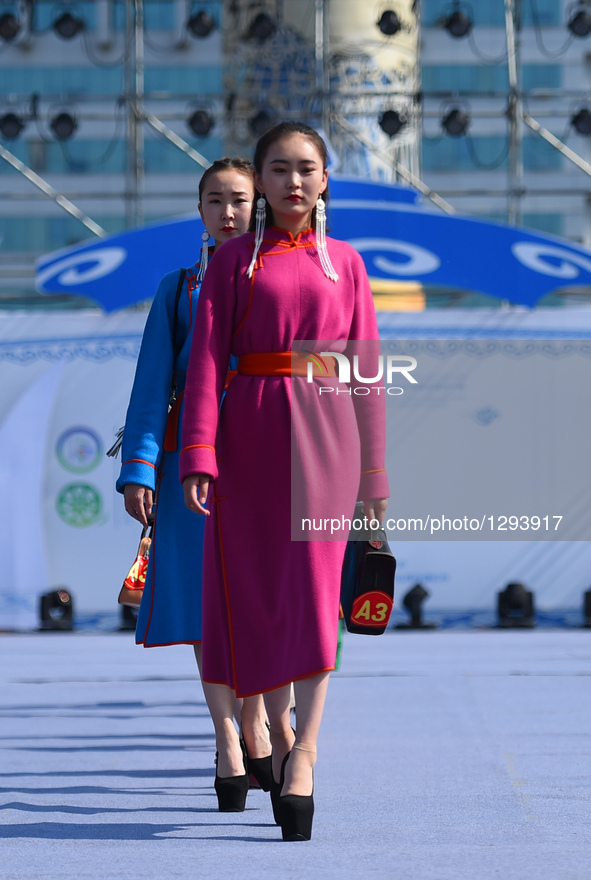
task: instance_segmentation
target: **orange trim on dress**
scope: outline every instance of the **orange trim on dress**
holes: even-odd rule
[[[122,466],[129,463],[133,463],[136,462],[145,464],[155,469],[157,469],[156,465],[148,461],[137,458],[133,458],[122,463]]]
[[[215,447],[207,444],[194,444],[188,446],[181,449],[181,453],[182,453],[195,448],[208,448],[215,452]]]
[[[377,473],[386,472],[386,468],[382,468],[380,469],[376,469],[363,471],[362,470],[361,475],[367,475]]]
[[[253,297],[253,293],[256,271],[253,271],[251,280],[248,305],[245,313],[236,330],[233,332],[232,337],[233,338],[237,335],[242,328],[249,314],[251,308]],[[255,270],[257,268],[255,264]]]
[[[238,363],[238,373],[242,375],[261,376],[283,376],[287,377],[296,376],[306,377],[311,363],[313,375],[317,377],[336,377],[336,371],[333,358],[323,359],[316,356],[322,363],[324,370],[306,354],[295,351],[280,352],[249,353],[240,355]]]

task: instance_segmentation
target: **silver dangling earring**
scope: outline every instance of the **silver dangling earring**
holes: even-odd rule
[[[209,255],[208,244],[210,237],[208,232],[204,231],[202,234],[202,245],[199,269],[197,275],[197,280],[198,282],[202,281],[208,264],[208,257]]]
[[[326,214],[325,203],[323,199],[319,197],[316,204],[316,236],[317,248],[320,260],[324,273],[329,280],[338,281],[338,275],[332,265],[328,252],[326,242]]]
[[[266,201],[263,194],[257,201],[256,213],[255,238],[254,249],[252,259],[247,272],[248,278],[252,277],[259,250],[263,240],[266,218]]]

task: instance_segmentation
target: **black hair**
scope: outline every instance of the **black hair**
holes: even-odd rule
[[[252,164],[248,159],[241,157],[227,157],[227,156],[215,160],[204,172],[199,182],[199,202],[201,204],[205,185],[207,181],[213,174],[229,170],[235,170],[243,174],[247,177],[254,183],[254,169]]]
[[[263,164],[269,149],[277,141],[295,134],[299,134],[307,138],[317,150],[322,160],[323,170],[327,168],[328,154],[325,142],[315,129],[302,122],[292,122],[284,121],[272,127],[259,138],[255,148],[253,163],[255,171],[260,175],[262,171]],[[266,226],[273,225],[274,220],[271,206],[267,201],[266,210]],[[328,186],[320,196],[327,204],[329,196]],[[316,217],[316,207],[313,207],[310,223],[314,226]],[[254,210],[250,226],[250,231],[254,231],[255,227]]]

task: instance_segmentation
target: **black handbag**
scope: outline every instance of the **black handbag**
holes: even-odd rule
[[[363,504],[357,502],[353,524],[347,545],[343,564],[341,584],[341,605],[347,631],[354,633],[372,635],[380,635],[387,629],[393,605],[396,560],[388,544],[384,528],[373,530],[362,527],[367,521],[364,517]],[[360,524],[362,528],[354,528]]]

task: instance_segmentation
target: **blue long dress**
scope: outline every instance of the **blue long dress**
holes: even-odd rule
[[[164,451],[164,441],[167,430],[169,396],[173,369],[176,373],[178,395],[183,391],[192,337],[198,294],[196,268],[188,270],[179,301],[176,340],[177,346],[184,340],[180,352],[174,361],[173,329],[175,297],[179,279],[179,270],[167,274],[161,281],[145,325],[123,436],[121,473],[115,487],[120,493],[129,482],[157,490],[157,509],[149,564],[136,630],[136,642],[147,647],[197,642],[202,640],[202,567],[204,518],[186,508],[179,478],[180,417],[176,431],[169,423],[166,446],[176,446],[175,451]]]

